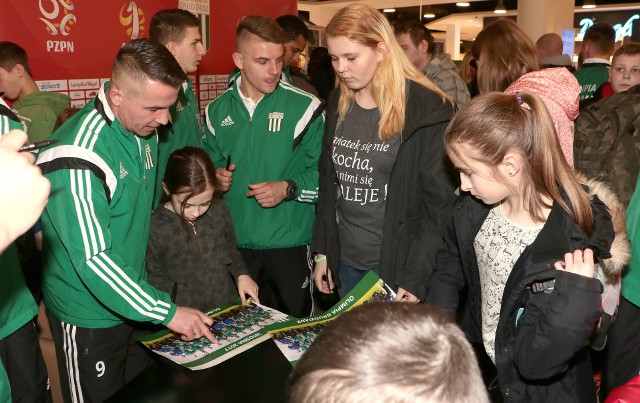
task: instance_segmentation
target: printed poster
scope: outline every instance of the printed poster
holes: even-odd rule
[[[314,317],[304,318],[294,318],[268,326],[266,330],[274,341],[280,350],[290,362],[294,366],[325,326],[343,313],[357,306],[373,302],[393,302],[395,298],[395,292],[371,270],[358,284],[353,290],[325,313]]]
[[[153,352],[192,370],[205,369],[216,365],[270,338],[264,327],[290,318],[286,315],[269,307],[249,302],[242,306],[239,299],[235,302],[213,309],[207,313],[214,321],[211,327],[213,333],[221,344],[212,344],[205,336],[191,341],[185,341],[167,329],[147,336],[138,337],[139,341]]]
[[[155,353],[192,370],[207,369],[235,356],[268,339],[273,339],[279,349],[292,365],[296,363],[325,326],[343,313],[357,306],[373,302],[393,302],[396,296],[394,291],[371,270],[352,291],[324,314],[306,318],[294,318],[276,310],[250,301],[242,305],[239,299],[233,303],[212,309],[207,313],[214,321],[211,327],[213,333],[220,343],[217,346],[204,337],[190,341],[185,341],[167,329],[147,336],[138,337],[139,341]]]

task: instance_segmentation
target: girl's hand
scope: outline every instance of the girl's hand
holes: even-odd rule
[[[246,301],[246,296],[244,295],[248,295],[255,303],[259,303],[258,294],[259,288],[258,286],[249,275],[239,275],[237,281],[237,285],[239,294],[243,305]]]
[[[313,273],[313,278],[317,288],[321,292],[327,294],[333,294],[335,286],[332,280],[332,274],[330,270],[328,270],[327,264],[327,260],[323,260],[325,261],[315,263],[315,267]],[[321,257],[324,255],[316,255]]]
[[[415,296],[401,287],[399,287],[396,296],[395,302],[400,302],[417,303],[421,301]]]
[[[553,266],[558,270],[562,270],[591,278],[594,276],[595,267],[593,251],[588,248],[583,251],[579,250],[576,250],[572,253],[566,253],[564,262],[560,261],[556,262]]]

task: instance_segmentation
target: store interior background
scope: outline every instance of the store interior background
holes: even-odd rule
[[[313,47],[327,45],[322,30],[339,9],[351,3],[364,2],[383,11],[391,21],[406,16],[418,17],[433,33],[438,46],[458,62],[470,48],[475,37],[484,26],[496,18],[513,18],[534,41],[541,35],[548,32],[564,33],[567,43],[567,52],[576,62],[581,42],[581,32],[594,22],[606,22],[618,28],[625,41],[640,41],[640,2],[620,0],[469,0],[465,2],[438,0],[235,0],[112,0],[104,2],[87,2],[76,0],[45,0],[25,2],[21,0],[3,0],[3,9],[0,15],[0,38],[18,43],[28,51],[34,78],[42,90],[63,92],[72,97],[72,106],[80,107],[96,95],[103,82],[108,79],[113,58],[122,44],[139,37],[147,37],[149,20],[159,9],[179,7],[193,11],[202,22],[201,30],[207,51],[196,74],[192,76],[194,89],[198,94],[201,109],[226,90],[227,75],[234,67],[231,57],[235,47],[234,32],[238,20],[244,15],[257,14],[275,17],[285,14],[298,14],[307,20],[313,36],[305,53],[309,54]],[[303,54],[299,66],[305,68],[306,60]],[[498,14],[494,11],[504,7],[504,13]],[[591,4],[596,8],[582,8]]]

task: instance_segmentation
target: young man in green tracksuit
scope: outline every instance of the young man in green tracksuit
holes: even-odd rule
[[[0,253],[0,274],[2,278],[0,285],[0,356],[2,364],[0,368],[0,401],[28,401],[41,402],[50,401],[51,397],[48,387],[48,379],[47,372],[40,348],[38,334],[32,319],[38,314],[38,307],[32,295],[27,286],[20,263],[16,245],[12,243],[8,248]],[[13,129],[23,129],[22,123],[0,98],[0,138],[6,133]],[[4,368],[8,368],[8,373],[4,374]]]
[[[41,152],[37,163],[51,183],[51,195],[42,217],[44,240],[44,298],[52,327],[65,401],[103,401],[139,373],[147,364],[148,357],[134,339],[131,322],[148,322],[165,325],[188,340],[205,336],[216,342],[206,325],[212,323],[211,318],[194,309],[176,306],[167,294],[157,290],[146,282],[145,255],[150,227],[151,205],[157,160],[157,127],[169,122],[169,108],[175,103],[179,87],[187,77],[169,51],[159,43],[144,38],[125,44],[119,51],[113,66],[111,81],[101,89],[99,95],[52,135],[59,143]]]
[[[302,19],[294,15],[283,15],[275,19],[286,35],[286,40],[284,44],[284,50],[283,67],[281,76],[281,80],[292,85],[317,97],[318,95],[317,90],[305,78],[291,73],[291,67],[292,63],[299,63],[300,56],[304,51],[310,38],[310,31]],[[228,86],[231,87],[236,79],[240,77],[240,70],[236,67],[229,76],[228,81]]]
[[[187,146],[202,147],[202,138],[204,131],[198,102],[191,86],[193,80],[187,79],[180,88],[176,103],[170,108],[171,124],[158,127],[158,166],[155,184],[155,194],[153,200],[153,209],[155,210],[159,204],[164,193],[162,186],[168,158],[174,151]],[[180,9],[167,9],[160,11],[153,16],[150,23],[150,39],[162,44],[172,53],[185,73],[195,73],[202,58],[206,52],[198,29],[199,21],[197,17],[189,11]]]
[[[24,124],[24,128],[31,142],[36,142],[45,140],[51,135],[57,118],[64,109],[68,107],[70,100],[69,96],[58,92],[40,91],[32,76],[26,51],[15,43],[3,40],[0,44],[0,93],[4,93],[5,97],[14,101],[12,108],[20,120]]]
[[[317,98],[280,80],[284,56],[283,43],[287,40],[277,22],[266,17],[251,16],[243,18],[236,31],[236,51],[232,57],[241,74],[228,91],[209,105],[205,113],[206,131],[204,146],[217,168],[216,173],[232,216],[239,247],[252,278],[259,280],[260,302],[297,317],[309,315],[311,306],[310,270],[308,248],[314,216],[314,204],[317,199],[318,175],[317,164],[320,153],[324,122]]]

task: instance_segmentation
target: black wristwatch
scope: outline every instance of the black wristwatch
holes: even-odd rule
[[[297,184],[292,180],[286,180],[287,184],[286,192],[286,196],[285,200],[290,201],[288,200],[293,200],[297,194],[298,190]]]

